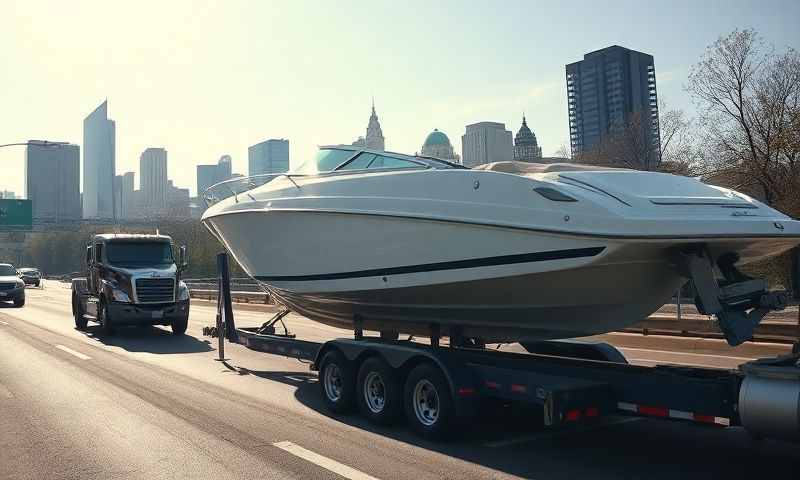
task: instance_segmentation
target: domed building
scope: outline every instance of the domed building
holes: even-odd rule
[[[460,163],[460,157],[455,153],[451,143],[446,134],[435,128],[426,138],[421,150],[422,155]]]
[[[523,115],[522,125],[515,137],[514,144],[514,161],[539,162],[542,157],[542,150],[537,141],[536,137],[527,125],[525,116]]]

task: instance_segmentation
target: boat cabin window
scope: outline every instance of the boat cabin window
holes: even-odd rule
[[[370,169],[393,168],[424,168],[424,166],[414,162],[397,158],[384,156],[377,156],[367,168]]]
[[[337,171],[348,170],[354,170],[365,169],[369,167],[369,166],[378,155],[365,152],[343,166],[337,169]]]
[[[305,162],[299,167],[295,173],[312,175],[318,173],[332,171],[357,153],[351,150],[326,149],[319,150],[314,158]]]
[[[365,152],[341,167],[336,169],[337,171],[373,169],[404,168],[424,168],[424,166],[414,162],[406,160]]]

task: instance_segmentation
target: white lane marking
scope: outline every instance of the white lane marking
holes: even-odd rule
[[[595,425],[572,429],[565,429],[541,433],[522,436],[510,439],[485,443],[484,446],[491,448],[500,448],[539,440],[548,439],[576,434],[583,433],[615,425],[644,420],[640,417],[627,417]]]
[[[661,353],[671,355],[697,356],[702,357],[706,357],[730,359],[736,360],[749,361],[754,359],[758,357],[744,357],[697,353],[685,352],[681,352],[662,350],[644,349],[640,348],[626,347],[619,347],[620,350],[627,351],[633,351],[657,353]]]
[[[55,347],[76,357],[83,360],[88,360],[92,357],[90,357],[84,354],[71,349],[65,346],[61,345],[55,345]]]
[[[362,472],[306,449],[288,441],[274,443],[273,445],[291,454],[317,465],[343,477],[353,480],[377,480],[377,479]]]
[[[8,326],[9,324],[9,323],[4,321],[0,321],[0,325],[1,324]]]

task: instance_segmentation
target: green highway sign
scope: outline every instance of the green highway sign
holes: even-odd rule
[[[32,230],[32,204],[31,200],[19,199],[0,199],[0,230]]]

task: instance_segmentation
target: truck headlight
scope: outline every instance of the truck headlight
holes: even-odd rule
[[[131,303],[130,298],[127,293],[122,290],[112,287],[110,289],[113,301],[117,302],[126,303]]]
[[[178,300],[180,301],[184,301],[189,300],[190,296],[190,294],[188,286],[182,281],[179,282],[178,295]]]

